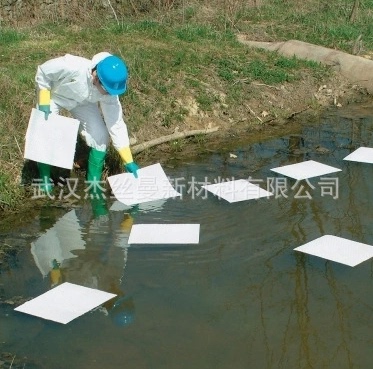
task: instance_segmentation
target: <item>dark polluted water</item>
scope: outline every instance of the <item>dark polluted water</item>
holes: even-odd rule
[[[372,350],[373,276],[371,259],[352,267],[294,251],[296,247],[327,234],[373,245],[373,165],[344,161],[344,157],[360,146],[373,147],[373,111],[356,106],[325,114],[320,122],[300,124],[296,132],[240,146],[222,154],[213,154],[165,171],[183,197],[125,209],[109,198],[106,202],[87,201],[72,209],[44,208],[20,227],[0,234],[0,242],[23,245],[23,251],[1,268],[0,281],[0,353],[11,353],[7,361],[0,359],[0,366],[16,368],[74,368],[181,369],[200,368],[231,369],[370,368],[373,357]],[[16,312],[13,305],[4,301],[35,297],[65,281],[114,293],[117,297],[65,325]],[[200,242],[196,245],[127,245],[131,225],[142,223],[200,223]],[[201,185],[228,179],[246,179],[250,176],[261,188],[277,190],[276,196],[249,201],[230,203],[204,191]],[[300,182],[282,179],[269,169],[311,159],[343,170],[342,171]]]

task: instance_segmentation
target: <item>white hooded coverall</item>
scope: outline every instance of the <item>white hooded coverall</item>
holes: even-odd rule
[[[100,151],[106,151],[111,137],[114,148],[118,150],[129,146],[129,140],[127,127],[122,115],[122,108],[118,96],[106,95],[101,94],[93,83],[92,69],[102,60],[111,54],[106,52],[102,52],[94,56],[92,60],[81,57],[68,54],[64,56],[49,60],[38,67],[35,79],[38,89],[47,89],[51,91],[51,111],[58,114],[61,108],[64,108],[70,112],[74,118],[80,121],[79,132],[85,140],[88,146]]]

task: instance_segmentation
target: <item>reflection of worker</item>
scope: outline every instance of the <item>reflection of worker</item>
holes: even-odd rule
[[[64,221],[59,223],[58,229],[65,229],[63,234],[52,233],[56,239],[48,237],[49,247],[54,244],[65,245],[64,239],[68,239],[72,249],[75,243],[70,234],[75,228],[79,229],[87,252],[82,252],[68,260],[63,259],[67,252],[46,252],[45,248],[40,248],[40,241],[38,242],[39,252],[36,254],[34,249],[35,260],[38,266],[46,264],[52,288],[66,281],[113,293],[117,296],[105,302],[100,309],[116,326],[123,327],[133,323],[135,318],[135,307],[133,298],[124,291],[124,274],[128,257],[128,245],[127,240],[133,224],[133,218],[130,212],[124,213],[112,213],[108,211],[106,200],[102,197],[90,197],[90,206],[76,211],[77,215],[75,224],[72,215],[62,217]],[[114,243],[106,239],[106,235],[116,234]],[[108,227],[113,227],[112,232],[108,232]],[[45,259],[44,264],[40,262]],[[43,243],[47,246],[47,242]]]
[[[38,67],[35,79],[38,93],[38,109],[44,112],[46,121],[50,113],[59,113],[61,108],[68,110],[72,116],[80,121],[79,132],[91,149],[89,154],[87,176],[87,181],[92,183],[100,181],[110,137],[114,146],[118,151],[124,163],[125,169],[137,177],[138,166],[133,160],[132,154],[129,145],[128,131],[122,115],[122,108],[118,96],[126,92],[127,86],[128,71],[125,63],[118,57],[102,51],[90,60],[81,57],[68,54],[48,61]],[[52,184],[50,179],[51,169],[48,164],[38,163],[39,173],[42,179],[42,189],[49,192],[52,188]]]
[[[131,296],[126,296],[125,294],[117,284],[116,282],[112,283],[107,287],[107,291],[116,294],[116,298],[111,299],[105,302],[102,306],[102,310],[106,315],[110,317],[114,324],[120,327],[123,327],[131,324],[134,322],[135,314],[135,307],[133,299]],[[56,260],[52,260],[53,267],[50,272],[51,287],[55,287],[55,286],[64,282],[65,278],[59,264]]]
[[[61,282],[61,268],[65,267],[64,262],[68,260],[76,257],[75,251],[85,249],[85,242],[82,238],[82,229],[75,209],[65,214],[56,221],[53,216],[52,212],[49,210],[48,214],[40,218],[41,229],[43,232],[35,241],[31,242],[31,248],[30,250],[35,262],[43,277],[45,277],[50,273],[51,282],[52,286]]]
[[[82,214],[81,219],[84,226],[87,242],[87,253],[83,253],[75,260],[71,260],[71,262],[64,272],[67,279],[71,281],[77,280],[81,283],[88,287],[95,288],[116,294],[116,298],[110,300],[103,304],[101,311],[111,319],[114,324],[121,327],[129,325],[134,321],[135,311],[134,303],[132,298],[124,289],[124,284],[125,273],[128,257],[128,238],[134,221],[133,217],[135,213],[131,209],[126,212],[109,212],[106,198],[94,196],[90,197],[91,215],[84,220],[85,216]]]
[[[50,275],[51,287],[53,287],[63,282],[63,279],[61,271],[60,264],[56,259],[53,259],[52,262],[52,268],[50,271]]]
[[[100,288],[117,295],[116,298],[108,300],[102,307],[102,311],[109,316],[112,321],[116,326],[123,327],[133,323],[135,315],[135,305],[132,297],[127,295],[123,289],[123,283],[124,273],[128,258],[128,245],[127,241],[134,221],[132,216],[136,213],[131,209],[125,213],[109,213],[105,199],[94,197],[90,199],[93,217],[87,230],[92,240],[97,236],[101,241],[100,234],[102,232],[97,232],[97,227],[101,227],[105,228],[110,225],[119,225],[119,230],[116,226],[114,231],[116,234],[114,245],[116,246],[113,250],[111,242],[105,242],[99,249],[99,255],[94,259],[99,262],[94,265],[90,264],[91,281],[97,281],[97,287],[93,283],[92,287]],[[118,255],[116,251],[119,246],[123,251],[123,261],[122,268],[112,268],[118,261],[114,262],[113,258],[117,259]],[[111,221],[107,218],[111,215]],[[93,229],[90,233],[90,225]],[[87,274],[86,283],[89,279]]]

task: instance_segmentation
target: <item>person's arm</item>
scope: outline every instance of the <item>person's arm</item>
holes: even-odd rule
[[[105,123],[107,127],[112,140],[114,146],[124,163],[125,168],[128,172],[133,173],[137,179],[137,170],[139,169],[138,165],[134,162],[130,146],[127,127],[126,123],[124,121],[122,108],[118,96],[106,96],[104,100],[100,103]]]
[[[68,62],[66,56],[65,57],[61,57],[50,60],[38,66],[37,71],[35,78],[35,81],[37,85],[37,97],[38,109],[45,113],[45,119],[47,119],[51,111],[50,108],[51,90],[55,82],[66,77],[70,72],[68,66]]]
[[[53,87],[54,83],[61,80],[66,78],[71,74],[72,62],[71,56],[65,55],[65,56],[52,59],[38,66],[35,78],[35,81],[39,90],[45,89],[50,91]]]

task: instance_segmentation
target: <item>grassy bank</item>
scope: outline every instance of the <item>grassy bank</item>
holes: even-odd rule
[[[37,65],[51,58],[70,53],[90,58],[96,53],[105,50],[123,56],[130,69],[129,91],[122,99],[130,132],[140,142],[174,132],[175,127],[186,129],[204,128],[209,124],[217,124],[226,127],[244,121],[247,128],[262,123],[249,112],[253,109],[247,102],[258,98],[258,85],[265,85],[277,88],[286,85],[299,83],[309,77],[320,83],[331,75],[327,69],[317,64],[245,48],[236,41],[235,34],[239,32],[246,33],[250,39],[267,41],[296,39],[351,52],[357,38],[362,34],[359,52],[363,53],[373,49],[373,36],[371,20],[373,9],[373,0],[361,1],[356,17],[351,20],[352,6],[351,1],[343,0],[318,1],[308,0],[287,2],[278,0],[262,0],[260,6],[243,1],[186,1],[180,2],[167,2],[168,7],[148,6],[145,11],[134,10],[131,15],[119,18],[109,10],[102,18],[88,15],[86,20],[76,19],[72,15],[67,19],[55,17],[28,25],[26,21],[15,28],[5,23],[0,27],[0,81],[2,88],[0,104],[0,211],[15,210],[25,201],[25,188],[20,186],[23,163],[24,138],[31,109],[35,104],[34,87],[34,76]],[[278,119],[288,112],[282,106],[273,104],[264,109],[258,101],[257,112],[264,110]],[[115,152],[111,152],[111,159],[116,159]],[[313,98],[310,93],[310,105]]]

